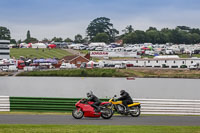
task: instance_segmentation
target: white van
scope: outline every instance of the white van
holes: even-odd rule
[[[189,65],[188,69],[189,68],[191,70],[199,70],[200,68],[198,64],[194,64],[196,65]]]
[[[66,63],[62,63],[60,67],[60,69],[70,69],[77,68],[74,64]]]
[[[16,65],[11,65],[8,67],[8,71],[15,72],[16,71],[17,73],[18,69]]]

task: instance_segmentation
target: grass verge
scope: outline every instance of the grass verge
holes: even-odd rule
[[[58,76],[75,77],[125,77],[125,75],[117,70],[115,69],[74,69],[72,70],[62,70],[46,71],[40,71],[24,72],[20,73],[16,76]]]
[[[53,57],[60,59],[65,56],[73,55],[65,50],[59,49],[41,49],[25,48],[13,48],[11,49],[10,50],[10,57],[16,57],[14,58],[19,59],[21,55],[22,56],[29,58],[55,58]]]
[[[192,70],[166,69],[74,69],[72,70],[62,70],[46,71],[42,71],[24,72],[20,73],[16,76],[55,76],[74,77],[129,77],[148,78],[183,78],[200,79],[200,71],[196,70]]]
[[[200,131],[200,127],[198,126],[125,126],[105,125],[15,125],[11,124],[13,125],[0,125],[0,133],[23,133],[21,132],[28,133],[40,133],[38,132],[47,133],[54,133],[52,132],[61,133],[114,133],[112,132],[119,133],[164,133],[199,133]]]

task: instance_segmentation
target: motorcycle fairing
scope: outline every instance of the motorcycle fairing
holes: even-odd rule
[[[134,104],[129,104],[128,107],[137,106],[141,104],[139,103],[132,103]]]

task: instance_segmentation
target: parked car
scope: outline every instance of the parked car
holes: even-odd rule
[[[132,64],[126,64],[126,67],[134,67],[134,65]]]
[[[97,47],[96,46],[95,51],[103,51],[103,48],[101,47]]]
[[[95,50],[96,47],[94,46],[92,46],[87,49],[89,50]]]
[[[199,64],[194,64],[196,65],[190,65],[188,68],[191,70],[200,70],[200,68]]]
[[[8,72],[8,66],[3,66],[2,69],[3,72]]]
[[[117,64],[116,63],[115,68],[121,69],[125,69],[126,68],[126,64],[122,63],[123,64]]]
[[[24,69],[24,71],[32,71],[36,70],[36,67],[34,66],[25,66]]]
[[[14,71],[12,72],[18,71],[18,69],[16,65],[11,65],[8,67],[8,71]]]
[[[79,49],[81,50],[85,50],[89,47],[87,46],[80,46]]]
[[[67,63],[62,63],[60,67],[60,69],[71,69],[76,68],[78,67],[73,64]]]

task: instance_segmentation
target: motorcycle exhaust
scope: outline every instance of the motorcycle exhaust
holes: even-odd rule
[[[136,110],[128,110],[131,112],[136,112]]]

